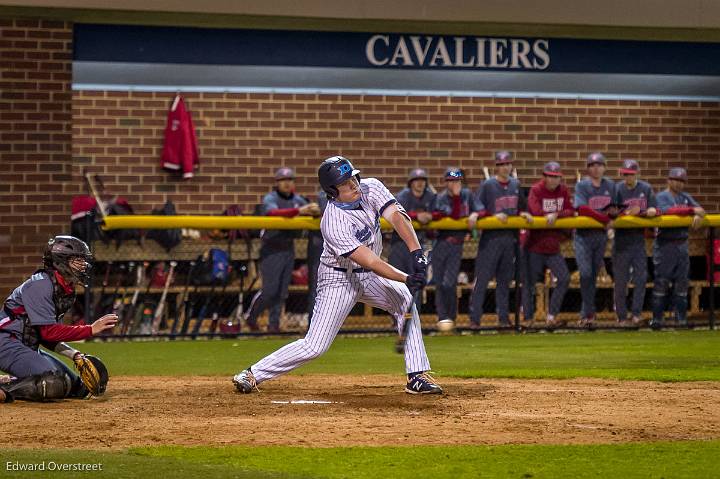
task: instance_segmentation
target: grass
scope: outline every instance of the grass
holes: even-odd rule
[[[166,446],[134,448],[119,451],[27,450],[13,448],[1,449],[0,477],[77,477],[132,478],[136,477],[269,478],[453,478],[476,477],[549,478],[592,478],[603,477],[642,478],[683,478],[716,477],[720,468],[720,440],[590,445],[525,445],[309,448],[294,447],[174,447]],[[720,380],[720,331],[682,331],[678,332],[623,332],[619,333],[445,336],[425,338],[434,370],[441,376],[474,377],[555,378],[587,377],[671,381]],[[82,351],[99,355],[107,364],[112,375],[231,375],[293,339],[240,339],[236,340],[153,342],[90,342],[76,345]],[[326,355],[297,370],[294,374],[403,374],[403,358],[393,352],[394,338],[340,338]],[[22,464],[93,464],[103,464],[102,472],[11,471],[16,462]]]
[[[686,478],[715,477],[719,464],[720,441],[683,441],[676,442],[636,443],[604,445],[534,445],[385,447],[313,448],[285,447],[157,447],[135,448],[121,452],[22,450],[0,450],[3,460],[0,470],[3,477],[98,477],[109,478],[141,477],[264,478],[406,478],[415,479],[419,476],[436,478],[493,477],[516,478]],[[103,472],[72,473],[7,471],[7,464],[16,461],[22,464],[54,461],[58,463],[101,463]]]
[[[575,334],[487,335],[426,337],[426,345],[433,369],[439,376],[474,377],[552,378],[562,379],[577,377],[670,381],[720,380],[720,331],[670,331],[661,333],[647,332],[603,332]],[[237,340],[85,343],[76,346],[83,351],[96,354],[105,361],[112,375],[231,375],[292,340],[288,339],[241,339]],[[328,353],[297,370],[294,374],[403,374],[403,358],[393,352],[394,338],[341,338],[336,340]]]

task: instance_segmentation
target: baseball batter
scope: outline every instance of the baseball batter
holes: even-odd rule
[[[470,315],[471,327],[476,328],[480,326],[488,283],[492,278],[496,278],[496,305],[500,326],[510,326],[509,315],[509,288],[514,275],[517,238],[516,230],[488,230],[483,232],[479,242],[475,265],[475,285],[471,296]],[[520,184],[518,180],[510,176],[512,169],[512,154],[507,151],[498,151],[495,155],[496,175],[483,183],[476,196],[475,207],[479,210],[472,213],[468,219],[470,226],[474,227],[478,218],[493,215],[503,223],[507,222],[509,216],[521,216],[532,223],[532,216],[519,209],[526,205],[520,205]]]
[[[576,259],[580,275],[582,305],[581,310],[581,325],[591,326],[595,319],[595,312],[596,280],[604,261],[604,257],[607,241],[607,231],[598,229],[577,229],[574,243]],[[575,190],[575,206],[579,216],[588,216],[605,225],[607,229],[612,228],[612,219],[607,213],[612,213],[607,209],[613,206],[615,184],[604,176],[606,161],[603,153],[591,153],[587,158],[587,168],[589,177],[577,183]]]
[[[649,326],[654,329],[660,329],[663,324],[663,315],[672,284],[673,289],[672,304],[675,311],[677,323],[682,326],[687,325],[687,292],[689,285],[689,270],[690,266],[688,241],[689,237],[688,228],[659,228],[654,245],[653,255],[654,269],[653,310],[653,318]],[[657,208],[662,214],[688,216],[693,215],[692,228],[699,228],[706,212],[691,195],[683,191],[687,178],[687,171],[682,168],[672,168],[668,175],[668,184],[667,189],[657,194],[656,198]]]
[[[624,323],[627,319],[627,290],[632,268],[632,276],[634,285],[631,309],[633,325],[641,324],[641,315],[645,294],[645,285],[647,278],[647,257],[645,247],[644,229],[620,229],[615,231],[612,254],[614,281],[614,303],[618,321]],[[637,216],[652,217],[656,216],[655,199],[651,186],[647,183],[638,179],[640,169],[637,161],[630,159],[625,159],[620,172],[624,179],[616,183],[615,202],[623,208],[621,214]]]
[[[327,351],[347,316],[358,301],[383,309],[396,318],[399,332],[403,328],[405,312],[411,307],[412,299],[411,291],[420,291],[425,285],[427,274],[427,260],[423,254],[407,213],[380,181],[374,178],[360,179],[359,173],[346,158],[335,156],[323,161],[318,171],[319,183],[330,198],[320,225],[325,245],[318,270],[318,288],[312,322],[305,337],[285,346],[234,376],[233,383],[240,393],[251,393],[261,383],[288,372],[317,357]],[[405,361],[408,380],[405,391],[412,394],[442,394],[442,389],[428,373],[430,366],[422,338],[417,308],[412,305],[412,317],[405,349]],[[404,240],[413,255],[413,270],[408,275],[380,259],[382,240],[379,220],[381,216],[387,220]]]
[[[88,246],[80,239],[70,236],[57,236],[48,242],[43,255],[43,268],[37,271],[27,280],[15,289],[6,300],[0,313],[0,369],[16,378],[9,383],[0,386],[0,402],[8,402],[17,399],[33,401],[46,401],[65,398],[84,398],[90,394],[82,380],[64,363],[41,347],[67,357],[75,362],[79,369],[86,356],[64,342],[82,340],[112,329],[118,320],[115,314],[106,314],[91,325],[71,326],[62,324],[63,315],[73,306],[75,298],[75,287],[76,283],[87,284],[92,257]]]

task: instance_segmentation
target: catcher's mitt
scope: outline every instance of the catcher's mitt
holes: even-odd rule
[[[107,369],[100,359],[92,355],[76,354],[73,360],[76,368],[82,381],[85,386],[93,396],[100,396],[104,394],[109,377]]]

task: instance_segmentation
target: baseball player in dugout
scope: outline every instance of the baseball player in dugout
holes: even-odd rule
[[[400,191],[396,196],[397,201],[405,210],[411,219],[417,221],[422,225],[426,225],[433,220],[440,218],[440,213],[433,212],[436,195],[428,186],[428,176],[424,169],[417,168],[410,171],[407,183],[407,187]],[[393,232],[390,245],[391,249],[388,260],[391,265],[403,271],[410,271],[414,259],[408,247],[397,232]],[[426,237],[425,231],[419,231],[417,235],[421,245],[422,245]]]
[[[645,286],[647,279],[647,256],[645,246],[645,235],[643,229],[626,229],[622,228],[615,231],[612,254],[614,282],[614,303],[618,321],[622,324],[628,321],[627,312],[627,296],[628,284],[631,277],[634,287],[631,306],[632,317],[630,321],[634,325],[639,325],[642,321],[641,314],[645,296]],[[617,182],[614,203],[622,208],[621,215],[641,216],[651,218],[657,215],[655,199],[651,186],[646,182],[638,179],[640,169],[637,161],[630,159],[625,159],[619,172],[624,179]]]
[[[250,330],[258,331],[257,319],[265,309],[269,309],[268,333],[280,332],[280,318],[283,305],[286,300],[295,258],[294,241],[302,232],[294,230],[264,230],[260,254],[260,272],[262,280],[262,287],[253,298],[247,316],[247,323]],[[282,216],[290,218],[299,215],[320,216],[320,209],[317,203],[311,203],[304,197],[295,193],[294,171],[287,167],[281,167],[275,174],[276,185],[273,191],[263,197],[263,213],[268,216]]]
[[[527,253],[526,277],[523,281],[523,308],[526,321],[532,322],[535,310],[535,283],[544,277],[545,267],[557,278],[557,284],[551,296],[546,322],[547,327],[558,326],[557,316],[561,309],[562,303],[569,286],[570,276],[565,260],[560,251],[560,243],[569,239],[565,232],[558,229],[537,229],[528,231],[524,246]],[[558,218],[572,217],[574,212],[567,187],[562,182],[563,175],[560,166],[556,161],[544,164],[543,178],[531,187],[528,197],[528,213],[534,216],[544,216],[548,226],[552,226]]]
[[[318,271],[318,287],[312,321],[305,337],[285,346],[234,376],[233,383],[240,393],[251,393],[261,383],[288,372],[317,357],[327,351],[349,313],[358,301],[387,311],[397,319],[398,331],[402,331],[404,321],[411,321],[404,350],[406,371],[408,379],[405,391],[412,394],[442,394],[442,389],[428,373],[430,366],[423,342],[417,308],[412,303],[413,294],[419,292],[425,286],[427,274],[427,260],[423,254],[408,214],[380,181],[374,178],[361,179],[360,174],[346,158],[335,156],[325,160],[319,167],[318,180],[330,199],[320,223],[324,246]],[[381,216],[389,222],[407,245],[414,259],[411,271],[406,273],[395,268],[381,259],[382,241],[380,222]],[[411,309],[412,318],[405,319],[405,313]]]
[[[509,294],[510,284],[513,278],[517,240],[516,230],[483,230],[479,243],[475,266],[475,283],[471,297],[470,312],[471,328],[478,328],[482,317],[487,285],[492,278],[496,278],[496,298],[497,312],[500,326],[510,326],[509,315]],[[528,223],[532,223],[532,216],[525,211],[520,211],[526,206],[522,200],[519,181],[511,176],[513,155],[507,151],[500,151],[495,154],[495,176],[482,183],[475,197],[475,206],[476,210],[468,216],[469,227],[474,228],[478,219],[487,216],[495,216],[501,223],[507,223],[509,216],[522,216]]]
[[[675,312],[675,318],[679,326],[687,326],[687,294],[689,283],[689,233],[688,228],[659,228],[654,245],[653,255],[654,269],[653,316],[650,326],[654,329],[660,329],[663,324],[663,316],[672,284],[673,293],[671,303]],[[691,195],[683,191],[685,185],[687,181],[687,173],[685,169],[677,167],[670,170],[668,175],[667,188],[656,195],[657,208],[660,213],[670,215],[693,216],[692,228],[697,230],[701,226],[705,213],[704,209],[697,203]]]
[[[617,216],[617,209],[613,203],[615,196],[615,184],[610,180],[604,177],[606,166],[606,160],[603,154],[596,152],[589,155],[586,161],[588,177],[578,182],[575,189],[575,206],[579,216],[588,216],[605,225],[605,230],[599,229],[578,229],[575,234],[574,248],[580,276],[582,305],[580,326],[592,327],[595,317],[596,280],[603,264],[607,241],[607,230],[613,227],[613,218]]]
[[[43,267],[15,289],[5,301],[0,316],[0,369],[11,375],[0,384],[0,402],[9,402],[13,400],[48,401],[65,398],[83,398],[104,393],[108,378],[107,370],[99,359],[89,355],[84,355],[64,342],[90,338],[114,327],[118,317],[113,314],[104,315],[91,325],[69,326],[62,323],[63,316],[70,310],[75,300],[75,288],[78,283],[86,287],[93,258],[87,245],[82,241],[72,236],[56,236],[46,244],[43,256]],[[68,366],[48,351],[65,356],[73,361],[80,374],[76,374]]]
[[[317,273],[321,256],[324,246],[322,234],[319,230],[313,230],[309,232],[307,250],[308,280],[308,285],[309,289],[308,296],[308,321],[312,321],[312,316],[315,300],[317,293]],[[328,201],[328,197],[324,190],[320,189],[317,195],[320,214],[324,214]]]
[[[462,258],[464,241],[467,231],[459,230],[439,230],[431,255],[431,259],[433,267],[433,276],[436,288],[435,303],[439,321],[448,320],[455,321],[457,314],[457,280]],[[446,189],[436,197],[435,212],[442,217],[449,217],[456,219],[467,217],[471,212],[475,211],[473,198],[470,190],[462,184],[465,178],[464,173],[460,168],[450,167],[445,172]]]

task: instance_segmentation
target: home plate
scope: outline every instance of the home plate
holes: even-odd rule
[[[341,404],[342,402],[327,401],[319,400],[292,400],[290,401],[271,401],[272,404]]]

